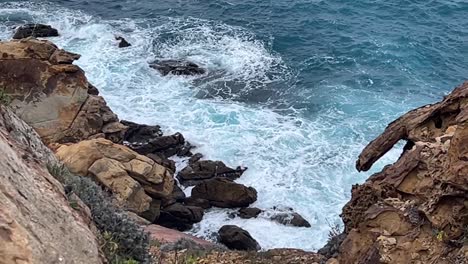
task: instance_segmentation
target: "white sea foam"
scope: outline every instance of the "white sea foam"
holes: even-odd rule
[[[11,21],[30,21],[47,23],[59,29],[61,36],[51,39],[61,47],[83,55],[76,63],[84,69],[91,82],[99,88],[111,107],[122,118],[150,124],[160,124],[167,133],[179,131],[190,141],[198,146],[198,151],[204,153],[206,158],[223,160],[230,166],[246,165],[250,169],[237,181],[257,188],[258,200],[253,206],[264,208],[279,206],[292,207],[312,224],[311,228],[287,227],[263,218],[247,220],[227,217],[230,210],[213,209],[207,212],[202,222],[191,231],[195,235],[210,238],[223,224],[236,224],[248,230],[264,249],[279,247],[290,247],[311,250],[319,248],[326,242],[330,223],[339,222],[339,214],[343,205],[349,198],[351,185],[365,179],[369,174],[358,174],[354,168],[354,161],[367,140],[365,134],[382,128],[380,110],[388,106],[383,99],[382,104],[369,107],[368,112],[354,113],[353,106],[358,102],[364,103],[360,93],[354,94],[346,87],[326,87],[328,96],[336,96],[335,100],[343,100],[343,108],[331,107],[306,119],[299,114],[284,116],[264,105],[250,105],[235,100],[238,95],[248,90],[288,77],[289,73],[280,56],[269,51],[268,47],[245,29],[193,18],[163,18],[151,20],[135,20],[107,21],[78,11],[61,8],[52,5],[27,3],[23,4],[0,4],[1,30],[0,39],[11,37]],[[197,83],[193,78],[173,77],[163,77],[148,67],[148,62],[159,58],[187,58],[221,74],[208,82]],[[196,97],[200,90],[207,89],[211,82],[224,82],[227,89],[231,89],[228,80],[242,83],[240,89],[223,98],[200,99]],[[114,35],[124,35],[133,46],[119,50]],[[396,159],[399,150],[393,150],[380,161],[377,168]],[[376,117],[376,122],[371,122],[370,116]],[[186,162],[180,159],[179,164]]]

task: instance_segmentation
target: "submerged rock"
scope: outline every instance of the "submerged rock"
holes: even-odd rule
[[[247,187],[241,184],[236,183],[229,179],[225,178],[216,178],[209,180],[205,181],[195,186],[192,190],[191,197],[194,198],[201,198],[210,201],[210,204],[217,207],[228,208],[242,207],[246,207],[257,200],[257,193],[255,189],[251,187]]]
[[[237,167],[236,169],[229,168],[221,161],[202,160],[196,161],[191,161],[187,167],[183,169],[178,173],[177,177],[182,185],[187,186],[195,185],[202,182],[213,178],[218,177],[228,178],[233,180],[238,178],[245,172],[246,168]]]
[[[262,214],[262,210],[258,208],[253,208],[247,207],[249,208],[243,208],[239,209],[238,213],[236,214],[241,218],[245,219],[256,218],[261,212]]]
[[[164,76],[169,74],[176,75],[199,75],[203,74],[207,71],[196,64],[192,62],[180,60],[163,60],[161,61],[157,61],[150,64],[150,67],[157,70]]]
[[[274,215],[271,219],[281,224],[285,225],[289,225],[299,227],[311,227],[310,223],[297,213],[293,212],[289,212],[291,213],[281,213]]]
[[[20,26],[16,31],[13,37],[13,39],[20,39],[30,37],[52,37],[59,36],[58,31],[57,29],[53,28],[49,25],[39,24],[27,24]]]
[[[118,47],[121,48],[130,47],[131,45],[126,39],[120,36],[119,36],[115,38],[118,41],[120,41]]]
[[[220,237],[220,242],[227,246],[229,249],[236,250],[240,250],[257,251],[261,248],[257,241],[251,236],[249,232],[237,226],[233,225],[226,225],[221,227],[218,233]]]

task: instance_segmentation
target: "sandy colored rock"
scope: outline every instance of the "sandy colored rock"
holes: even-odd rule
[[[396,163],[385,167],[382,171],[371,176],[364,184],[353,186],[351,199],[343,209],[342,218],[345,224],[345,237],[339,248],[337,259],[342,263],[468,263],[468,259],[459,253],[467,236],[468,216],[468,82],[457,88],[440,102],[432,105],[422,107],[409,112],[390,124],[385,131],[364,149],[357,162],[357,170],[366,170],[399,140],[404,139],[408,141],[404,151]]]
[[[173,175],[171,171],[160,165],[148,158],[137,153],[122,145],[116,144],[108,140],[101,138],[96,139],[87,140],[71,145],[63,145],[57,149],[56,155],[72,172],[83,176],[92,175],[102,184],[111,190],[116,196],[128,209],[137,213],[142,213],[150,209],[151,198],[149,195],[160,198],[165,197],[171,194],[174,184]]]
[[[79,210],[72,209],[63,191],[63,186],[48,173],[46,165],[55,159],[52,154],[42,143],[38,135],[22,121],[17,118],[13,113],[0,106],[0,149],[3,153],[0,157],[0,166],[2,170],[0,177],[0,264],[13,264],[72,263],[101,263],[96,238],[91,230],[89,219]],[[26,135],[30,143],[25,144],[23,140]]]
[[[17,115],[36,130],[46,143],[59,142],[76,142],[93,136],[101,132],[107,124],[118,121],[117,117],[107,106],[103,98],[88,93],[90,86],[83,71],[77,66],[72,64],[74,60],[78,59],[79,55],[62,50],[49,41],[27,38],[22,40],[16,40],[5,42],[0,42],[0,85],[12,99],[11,106]],[[121,139],[127,127],[120,126],[121,131],[116,131],[117,127],[112,128],[112,133],[103,132],[106,136],[117,142]]]

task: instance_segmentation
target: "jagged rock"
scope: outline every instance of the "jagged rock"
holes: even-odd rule
[[[240,218],[246,219],[255,218],[261,213],[262,213],[262,210],[258,208],[254,208],[248,207],[247,208],[243,208],[239,209],[239,210],[237,214]]]
[[[157,163],[169,169],[173,172],[177,171],[176,170],[176,166],[174,161],[169,159],[165,157],[165,155],[159,153],[155,154],[152,153],[145,155],[150,158]]]
[[[196,64],[188,61],[176,60],[163,60],[151,63],[150,62],[150,67],[157,70],[164,76],[169,74],[176,75],[199,75],[203,74],[207,71]]]
[[[209,201],[205,199],[188,197],[184,199],[184,204],[190,206],[195,206],[200,207],[204,209],[208,209],[211,208],[211,205]]]
[[[189,158],[189,164],[192,164],[198,161],[203,158],[203,154],[199,153],[194,154],[192,157]]]
[[[162,201],[153,199],[151,202],[148,210],[141,213],[140,216],[142,217],[151,223],[155,222],[159,217],[160,215],[161,202]]]
[[[297,213],[293,212],[281,212],[283,213],[278,213],[272,216],[271,219],[281,224],[285,225],[289,225],[299,227],[311,227],[310,223]]]
[[[126,39],[120,36],[119,36],[115,38],[117,39],[115,40],[119,41],[119,43],[118,47],[121,48],[130,47],[131,45]]]
[[[256,251],[260,250],[260,246],[256,240],[250,235],[250,233],[244,230],[237,226],[233,225],[226,225],[222,226],[218,232],[220,237],[220,242],[227,246],[229,249],[236,250],[241,250]]]
[[[191,196],[193,198],[201,198],[210,201],[210,204],[217,207],[229,208],[240,207],[245,207],[256,201],[257,197],[257,193],[255,189],[251,187],[247,187],[241,184],[236,183],[229,179],[225,178],[215,178],[210,180],[205,181],[197,185],[192,189]]]
[[[182,190],[179,186],[175,185],[174,184],[174,188],[172,194],[172,198],[179,202],[182,202],[186,197],[185,193]]]
[[[13,39],[21,39],[29,37],[52,37],[59,36],[58,31],[57,29],[53,28],[49,25],[39,24],[26,24],[17,28],[17,29],[13,37]]]
[[[130,121],[122,120],[121,123],[129,128],[125,133],[124,140],[130,143],[145,144],[155,138],[160,137],[164,134],[162,132],[159,125],[153,126],[142,124],[138,124]]]
[[[143,155],[154,154],[158,154],[165,158],[175,155],[182,156],[191,156],[190,149],[193,147],[187,142],[186,142],[182,134],[178,133],[173,134],[175,135],[165,136],[159,136],[148,140],[143,142],[130,142],[127,144],[130,148],[139,153]]]
[[[351,199],[343,209],[342,218],[345,225],[344,238],[337,252],[332,252],[340,263],[456,263],[461,245],[460,241],[466,238],[466,233],[468,209],[466,205],[468,194],[468,136],[468,82],[457,88],[440,102],[410,111],[390,124],[381,135],[374,140],[363,150],[356,164],[357,170],[367,170],[399,140],[404,139],[409,142],[397,162],[384,168],[381,172],[374,174],[363,184],[353,186]]]
[[[99,252],[99,246],[92,230],[96,228],[91,221],[89,210],[75,195],[69,195],[76,206],[72,209],[62,186],[48,171],[46,166],[57,162],[53,154],[42,142],[38,134],[10,110],[0,105],[0,149],[2,154],[0,158],[0,167],[2,171],[0,175],[0,263],[22,263],[26,264],[43,263],[60,263],[63,259],[72,260],[77,263],[102,263]]]
[[[56,155],[72,172],[83,176],[92,175],[102,184],[111,190],[115,195],[118,201],[122,203],[130,210],[140,214],[149,210],[151,199],[148,195],[154,198],[162,198],[167,197],[171,194],[174,183],[172,172],[148,158],[138,154],[124,146],[113,143],[105,139],[94,139],[83,141],[70,145],[63,145],[58,148]]]
[[[186,206],[180,203],[175,203],[171,205],[162,209],[160,216],[156,223],[162,226],[170,228],[174,228],[179,230],[184,231],[192,228],[193,223],[196,223],[201,221],[203,217],[203,209],[199,207],[193,206]]]
[[[221,177],[228,178],[233,180],[239,178],[243,174],[246,169],[244,168],[238,167],[234,169],[227,167],[222,161],[201,160],[192,162],[178,173],[177,177],[182,185],[187,186],[195,185],[204,181],[217,177]]]
[[[57,48],[53,43],[43,40],[26,39],[18,41],[0,42],[0,53],[3,57],[0,61],[0,86],[4,88],[4,92],[12,98],[11,107],[20,118],[33,127],[47,144],[56,142],[60,143],[75,142],[85,139],[105,136],[116,142],[120,141],[126,127],[120,127],[122,131],[113,131],[110,135],[102,131],[107,124],[118,121],[117,117],[107,106],[103,98],[88,93],[91,87],[82,71],[79,67],[72,64],[80,56]]]

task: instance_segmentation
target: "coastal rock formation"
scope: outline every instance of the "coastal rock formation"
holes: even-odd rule
[[[207,71],[196,64],[192,62],[180,60],[160,60],[162,61],[157,61],[150,64],[150,67],[157,70],[164,76],[171,74],[174,75],[199,75],[203,74]]]
[[[390,124],[381,135],[374,140],[363,150],[356,165],[358,170],[366,170],[400,140],[406,140],[407,144],[400,158],[393,164],[385,167],[382,171],[371,176],[364,184],[353,186],[351,199],[343,209],[342,218],[345,224],[344,239],[335,255],[341,263],[468,263],[468,248],[465,243],[468,236],[468,119],[468,82],[457,88],[439,103],[418,108],[409,112]]]
[[[221,161],[202,160],[196,161],[192,160],[189,165],[180,171],[177,175],[180,183],[185,186],[191,186],[216,177],[221,177],[228,178],[232,180],[239,178],[244,172],[246,168],[237,167],[236,169],[229,168]]]
[[[163,226],[156,225],[152,224],[154,225],[149,225],[145,227],[145,231],[149,233],[152,239],[157,241],[160,243],[165,244],[176,243],[181,240],[189,240],[199,245],[203,248],[204,247],[210,248],[211,247],[216,247],[217,245],[211,242],[183,233],[179,231],[163,227]]]
[[[21,39],[29,37],[52,37],[59,36],[58,31],[57,29],[53,28],[49,25],[39,24],[27,24],[20,26],[16,31],[13,37],[13,39]]]
[[[129,47],[132,45],[124,38],[119,36],[115,38],[118,42],[119,40],[119,44],[118,47],[121,48]]]
[[[261,248],[257,241],[250,235],[250,233],[243,229],[234,225],[226,225],[222,226],[218,232],[220,237],[220,242],[227,246],[229,249],[238,250],[258,251]]]
[[[92,94],[92,86],[88,82],[82,70],[78,66],[71,64],[81,56],[57,48],[54,44],[48,41],[28,38],[29,39],[0,42],[0,86],[12,100],[10,105],[17,115],[36,130],[46,143],[52,143],[77,142],[84,139],[99,137],[107,137],[118,143],[122,138],[127,126],[119,124],[117,116],[108,108],[103,98]]]
[[[299,227],[311,227],[310,223],[306,220],[299,214],[294,212],[282,212],[284,213],[279,213],[272,216],[271,219],[281,224]]]
[[[247,207],[249,208],[242,208],[238,210],[237,215],[241,218],[245,219],[256,218],[259,214],[263,212],[261,209],[257,208],[253,208]]]
[[[0,175],[0,263],[10,264],[21,263],[27,264],[40,263],[101,263],[96,238],[93,232],[95,228],[91,222],[88,208],[81,203],[72,208],[65,194],[63,186],[47,171],[47,165],[57,161],[51,151],[44,145],[36,132],[19,118],[10,110],[0,105],[0,149],[2,153],[0,157],[0,167],[2,171]]]
[[[95,177],[99,182],[111,190],[116,196],[118,200],[124,204],[128,209],[137,213],[142,213],[150,209],[151,196],[157,199],[167,197],[172,193],[174,182],[172,172],[150,159],[131,150],[124,146],[116,144],[106,139],[94,139],[92,140],[87,140],[71,145],[63,145],[58,148],[56,155],[73,173],[84,176],[91,175]]]
[[[203,217],[203,208],[198,207],[194,206],[187,206],[180,203],[175,203],[161,209],[161,214],[159,218],[156,222],[158,224],[165,227],[179,229],[177,230],[183,231],[187,230],[191,228],[193,224],[201,221]]]
[[[199,198],[208,200],[212,206],[226,208],[245,207],[256,201],[257,197],[257,193],[255,189],[251,187],[247,187],[241,184],[236,183],[229,179],[225,178],[215,178],[210,180],[203,182],[197,185],[192,189],[191,196],[193,198]]]

